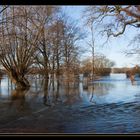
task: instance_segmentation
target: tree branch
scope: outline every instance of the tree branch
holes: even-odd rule
[[[9,7],[10,6],[7,6],[3,8],[0,12],[0,14]]]

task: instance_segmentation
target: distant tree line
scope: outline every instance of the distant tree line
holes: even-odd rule
[[[127,77],[127,74],[128,76],[130,72],[134,74],[134,75],[138,74],[136,75],[140,76],[140,68],[139,66],[136,70],[135,67],[128,67],[130,68],[126,67],[122,67],[124,68],[113,68],[112,72],[115,73],[125,73]]]
[[[94,74],[98,76],[105,76],[110,74],[111,72],[111,67],[115,65],[115,63],[107,58],[106,57],[106,56],[99,54],[97,55],[95,55],[94,70]],[[81,73],[85,73],[85,75],[87,74],[91,74],[92,72],[92,66],[93,68],[92,59],[90,58],[86,58],[88,59],[83,60],[81,66]]]

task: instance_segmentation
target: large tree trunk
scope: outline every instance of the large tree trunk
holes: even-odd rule
[[[45,78],[44,81],[45,79],[44,84],[44,90],[48,90],[49,77],[48,73],[45,74]]]
[[[14,71],[9,72],[9,76],[12,82],[15,84],[17,89],[26,89],[30,87],[30,85],[28,81],[24,76],[25,75],[17,74],[17,72],[13,70]]]

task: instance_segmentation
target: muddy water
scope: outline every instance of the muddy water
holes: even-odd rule
[[[32,85],[30,89],[26,91],[20,91],[14,90],[14,86],[7,77],[3,77],[1,81],[0,92],[0,133],[90,133],[94,134],[111,133],[140,133],[140,78],[136,78],[135,82],[132,86],[129,78],[128,80],[124,74],[112,74],[109,76],[103,77],[102,79],[89,83],[88,86],[83,86],[82,81],[78,84],[69,87],[60,82],[59,88],[56,88],[57,84],[55,81],[53,89],[51,81],[49,81],[49,87],[48,92],[43,90],[43,79],[38,77],[34,77],[30,78],[30,82]]]

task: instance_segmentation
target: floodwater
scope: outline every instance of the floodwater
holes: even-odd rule
[[[49,134],[58,133],[79,133],[106,134],[119,133],[123,134],[130,133],[140,133],[140,78],[136,78],[136,82],[132,85],[130,80],[126,78],[125,74],[111,74],[110,76],[106,76],[99,80],[92,82],[85,86],[82,82],[74,84],[68,87],[60,80],[59,89],[57,83],[58,82],[54,82],[54,89],[50,80],[49,83],[48,92],[44,90],[43,85],[43,81],[42,77],[37,77],[33,76],[29,82],[33,84],[29,90],[23,91],[14,90],[14,86],[6,76],[3,77],[1,81],[0,92],[0,133],[45,133]]]

